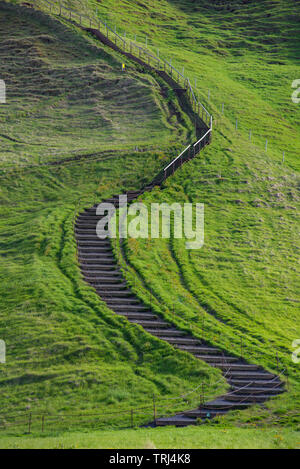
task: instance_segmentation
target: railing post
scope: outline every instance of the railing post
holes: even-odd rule
[[[153,416],[155,424],[156,424],[156,407],[155,394],[153,394]]]
[[[134,423],[134,417],[133,419],[134,412],[132,408],[131,410],[131,426],[133,429]]]
[[[28,432],[30,435],[31,431],[32,416],[32,415],[33,414],[29,413],[28,426]]]

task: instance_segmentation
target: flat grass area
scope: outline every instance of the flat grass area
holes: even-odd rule
[[[299,449],[300,443],[300,436],[299,432],[284,428],[235,428],[204,425],[200,427],[178,428],[173,427],[150,429],[129,429],[121,431],[92,431],[87,433],[71,432],[56,435],[22,436],[6,436],[0,437],[0,449],[78,449],[82,448],[105,449],[203,449]]]

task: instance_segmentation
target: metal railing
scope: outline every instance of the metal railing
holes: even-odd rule
[[[140,59],[144,59],[149,66],[153,66],[157,70],[163,71],[171,76],[171,78],[186,89],[193,109],[210,129],[212,129],[212,117],[205,107],[197,100],[196,95],[190,82],[189,78],[185,77],[183,73],[179,72],[171,63],[171,62],[153,54],[146,48],[140,46],[135,42],[120,35],[99,17],[92,18],[67,7],[61,2],[52,2],[48,0],[38,0],[35,5],[37,8],[40,3],[45,5],[53,13],[75,22],[82,27],[99,30],[101,32],[116,45],[121,48],[124,52],[133,54]]]
[[[38,0],[50,9],[50,12],[56,14],[74,22],[87,29],[96,29],[123,51],[132,55],[137,59],[142,60],[149,66],[153,67],[157,71],[163,71],[171,77],[179,86],[183,86],[187,93],[192,109],[198,116],[205,125],[207,130],[196,143],[191,144],[172,161],[168,165],[159,175],[155,180],[160,183],[173,173],[185,162],[193,158],[207,145],[211,142],[211,138],[213,123],[213,118],[202,103],[197,100],[195,93],[189,79],[180,72],[168,61],[151,53],[148,49],[140,46],[131,40],[122,37],[105,22],[98,17],[92,18],[65,6],[60,2],[52,2],[48,0]]]

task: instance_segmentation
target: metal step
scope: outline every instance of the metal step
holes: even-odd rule
[[[116,313],[121,313],[119,314],[126,313],[140,313],[142,314],[146,312],[150,314],[154,314],[146,307],[142,307],[138,305],[131,306],[129,305],[122,307],[120,307],[120,305],[109,304],[108,302],[108,306],[111,308],[113,308]]]
[[[242,401],[238,402],[229,401],[226,395],[224,398],[220,398],[216,399],[215,400],[208,403],[206,403],[202,406],[201,407],[202,410],[214,411],[225,410],[230,410],[243,409],[247,408],[252,405],[253,405],[253,402],[249,401],[248,401],[244,398]]]
[[[236,378],[240,379],[247,380],[247,381],[255,379],[256,380],[271,380],[275,378],[276,378],[276,376],[270,373],[263,371],[262,372],[260,368],[258,371],[248,371],[248,369],[244,369],[244,371],[238,370],[240,369],[234,369],[232,365],[227,375],[227,376],[230,380],[232,378],[236,379]]]
[[[236,395],[249,394],[257,395],[270,394],[279,394],[283,392],[284,390],[281,386],[273,387],[251,387],[249,386],[245,387],[240,387],[232,386],[231,388],[233,392],[236,391]]]
[[[108,295],[107,297],[107,302],[111,303],[112,304],[123,305],[126,307],[129,305],[137,305],[141,304],[139,300],[134,297],[130,296],[131,297],[126,298],[124,293],[124,296],[122,297],[118,297],[115,295]],[[131,295],[133,294],[129,291],[126,291],[127,295]],[[102,298],[106,298],[105,296],[102,296]]]
[[[178,337],[186,335],[186,332],[179,330],[174,329],[162,330],[161,331],[153,329],[146,329],[148,333],[152,334],[160,338],[163,336],[167,337],[170,336],[174,337],[176,336]],[[163,338],[162,340],[164,340]]]
[[[174,337],[176,338],[164,336],[166,337],[160,337],[161,339],[166,341],[171,344],[178,345],[183,344],[181,345],[190,344],[197,344],[201,345],[201,344],[198,339],[188,338]]]
[[[192,425],[196,425],[197,424],[197,420],[192,418],[190,418],[183,416],[180,416],[176,417],[172,417],[160,418],[156,420],[156,426],[173,426],[180,427]]]
[[[215,348],[211,347],[204,346],[198,345],[200,346],[189,346],[184,345],[180,346],[181,351],[182,350],[185,351],[192,353],[198,353],[196,352],[203,354],[215,354],[219,353],[219,350]]]
[[[262,394],[242,394],[244,395],[236,394],[230,394],[225,396],[227,401],[232,402],[237,402],[239,403],[248,402],[249,404],[250,405],[254,403],[260,403],[265,402],[265,401],[270,399],[271,395],[269,393],[268,395]]]
[[[248,376],[246,380],[234,379],[229,379],[228,382],[232,385],[236,387],[242,387],[246,385],[244,384],[250,382],[250,388],[260,386],[271,388],[279,386],[284,386],[284,382],[283,384],[279,379],[275,380],[261,380],[249,381],[249,380]]]
[[[124,316],[131,319],[146,320],[153,321],[157,319],[157,316],[150,313],[142,312],[120,312],[115,311],[115,313],[119,315]]]
[[[101,294],[101,298],[104,299],[108,298],[107,299],[107,300],[112,299],[113,301],[117,301],[119,302],[124,301],[128,301],[130,302],[132,295],[131,291],[130,291],[127,289],[126,289],[122,291],[105,291],[107,292],[103,291]],[[137,301],[139,300],[135,300],[133,301]]]
[[[116,266],[106,265],[102,265],[97,268],[97,270],[90,269],[89,266],[81,266],[81,271],[86,275],[90,277],[96,277],[99,275],[105,274],[110,274],[112,275],[117,274],[121,274],[121,273],[120,269],[116,268]]]
[[[104,258],[95,263],[95,260],[81,260],[81,264],[82,268],[90,269],[94,270],[93,269],[99,268],[99,266],[100,264],[102,269],[105,266],[109,267],[108,266],[112,267],[114,264],[112,259],[106,258]]]
[[[119,286],[119,285],[123,283],[123,279],[120,275],[118,276],[104,276],[97,278],[91,278],[85,277],[85,278],[95,289],[95,285],[110,284],[115,284]]]
[[[141,312],[145,311],[149,311],[149,308],[140,304],[136,304],[132,305],[128,304],[129,305],[120,304],[116,304],[112,301],[113,302],[109,302],[115,309],[121,312],[126,311],[130,312],[133,311],[137,311]]]
[[[101,245],[100,242],[98,246],[78,246],[78,249],[79,255],[84,254],[82,255],[88,254],[92,254],[96,255],[100,253],[111,253],[112,251],[110,246],[107,246]]]
[[[184,416],[189,418],[204,419],[208,419],[213,418],[219,415],[223,415],[227,414],[228,411],[226,410],[212,411],[206,410],[201,409],[201,406],[199,409],[191,410],[192,411],[187,411],[183,413]]]
[[[105,247],[112,249],[109,242],[106,246],[103,242],[103,240],[100,240],[98,237],[98,239],[94,241],[88,240],[79,240],[77,241],[77,245],[80,247],[86,248]]]
[[[146,328],[150,328],[148,327],[155,328],[169,328],[170,326],[170,324],[166,322],[158,320],[157,321],[145,320],[141,320],[137,321],[134,321],[138,324]]]
[[[233,363],[239,360],[238,358],[234,357],[224,357],[221,355],[216,356],[214,355],[198,355],[198,353],[195,357],[201,360],[205,361],[209,363],[211,362],[216,364],[217,367],[221,362],[221,364],[228,363]]]
[[[107,260],[111,261],[112,264],[115,264],[115,258],[113,254],[112,253],[108,253],[104,252],[97,255],[96,255],[92,253],[91,254],[81,255],[78,258],[78,260],[81,264],[81,262],[86,263],[100,263],[103,261]]]
[[[85,274],[89,274],[94,277],[94,273],[100,273],[104,271],[109,272],[120,272],[120,270],[116,269],[116,266],[111,264],[112,263],[107,264],[103,263],[103,264],[95,266],[91,265],[83,264],[81,267],[81,271]]]
[[[237,371],[242,371],[242,370],[246,372],[251,371],[260,370],[260,367],[256,365],[244,364],[218,364],[218,367],[226,372],[227,370],[230,375],[231,375],[233,371],[239,370]]]
[[[128,291],[126,282],[119,282],[121,283],[103,284],[96,284],[95,287],[98,293],[102,295],[103,294],[104,296],[106,292],[115,292],[119,294],[119,293],[126,292],[126,295]]]

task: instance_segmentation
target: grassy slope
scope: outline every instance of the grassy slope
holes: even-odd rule
[[[128,37],[136,37],[143,44],[148,36],[148,43],[156,53],[158,47],[161,56],[172,59],[172,63],[180,70],[184,67],[185,72],[191,79],[192,83],[197,80],[201,101],[209,106],[215,118],[215,124],[223,131],[222,124],[226,126],[226,136],[234,130],[236,117],[238,118],[241,135],[248,139],[250,129],[253,133],[253,143],[257,146],[257,150],[263,155],[266,138],[273,159],[280,162],[284,150],[287,164],[293,168],[299,168],[300,139],[299,134],[300,122],[299,107],[291,101],[292,81],[298,78],[300,47],[299,30],[299,2],[291,0],[277,1],[268,0],[243,2],[238,0],[230,3],[231,7],[227,6],[227,2],[210,1],[204,2],[184,0],[164,0],[142,1],[106,0],[100,3],[95,0],[65,0],[65,4],[93,15],[98,8],[98,14],[121,32],[125,31]],[[221,115],[222,102],[225,106],[225,120]],[[210,101],[208,102],[208,90],[210,90]]]
[[[30,22],[24,17],[7,8],[1,11],[0,77],[6,81],[8,106],[0,106],[1,128],[0,132],[1,144],[1,165],[28,164],[60,159],[70,155],[77,156],[98,152],[98,150],[127,148],[131,150],[136,146],[163,148],[175,141],[174,135],[185,140],[188,129],[179,125],[174,114],[170,113],[166,101],[161,99],[160,90],[157,84],[150,75],[137,75],[135,68],[128,64],[127,73],[121,73],[122,58],[95,47],[92,42],[61,24],[39,14],[30,15]]]
[[[1,319],[0,337],[7,342],[7,364],[1,366],[0,379],[1,400],[6,403],[2,409],[1,423],[15,420],[19,413],[26,413],[16,419],[22,422],[33,411],[33,429],[36,423],[35,415],[42,412],[71,414],[66,421],[55,422],[54,427],[81,426],[81,420],[72,414],[84,413],[84,425],[128,425],[130,418],[129,409],[149,405],[143,414],[135,417],[135,423],[152,419],[152,396],[177,396],[199,385],[199,381],[219,380],[221,375],[186,354],[176,352],[169,346],[145,334],[108,310],[92,290],[82,281],[76,263],[73,221],[76,210],[122,190],[136,188],[150,180],[167,158],[162,152],[125,152],[129,137],[116,153],[99,153],[90,158],[57,166],[25,167],[21,165],[14,171],[1,174],[0,213],[0,245],[1,267],[0,273]],[[146,90],[148,105],[140,109],[144,130],[144,141],[153,144],[153,128],[168,140],[189,131],[173,119],[171,136],[167,121],[171,116],[166,101],[159,97],[158,85],[152,77],[138,72],[133,66],[129,76],[121,76],[119,57],[110,55],[110,50],[97,49],[75,31],[71,31],[38,13],[3,8],[0,17],[1,31],[9,30],[11,43],[17,41],[23,60],[13,63],[18,76],[23,77],[32,58],[26,52],[25,41],[30,49],[41,34],[52,37],[55,44],[48,67],[54,77],[58,68],[69,80],[69,67],[78,48],[88,53],[81,64],[78,52],[76,67],[83,68],[87,80],[91,70],[98,66],[95,62],[98,57],[102,78],[90,86],[90,94],[111,85],[111,80],[131,82],[137,104]],[[31,81],[24,81],[22,93],[18,86],[8,88],[15,98],[0,110],[7,115],[12,115],[23,95],[41,95],[45,90],[40,81],[48,55],[47,46],[34,52],[43,66],[33,72],[38,87],[33,89]],[[83,100],[76,110],[76,118],[87,131],[87,135],[95,135],[95,144],[100,151],[110,139],[109,133],[101,140],[102,125],[96,129],[86,116],[93,113],[94,104]],[[35,100],[27,102],[28,109],[32,105],[32,120],[19,116],[18,122],[37,136],[40,132],[34,125],[34,119],[47,112],[49,141],[55,128],[57,115],[52,119],[47,103],[37,98],[40,114],[36,114]],[[65,124],[71,131],[65,142],[61,126],[57,131],[57,145],[62,145],[67,156],[82,154],[82,144],[76,140],[77,129],[72,127],[72,119],[66,118]],[[134,123],[134,102],[123,99],[121,109],[123,115]],[[185,408],[198,403],[200,397],[198,393],[191,396],[191,402],[178,404]],[[23,150],[11,143],[12,159],[21,157]],[[56,76],[50,86],[60,88],[62,84]],[[0,64],[8,73],[12,66],[5,61]],[[12,32],[22,19],[22,29]],[[43,147],[35,155],[44,155]],[[58,101],[62,103],[63,99],[59,94]],[[71,112],[69,107],[65,106],[65,111]]]
[[[296,33],[299,16],[299,2],[248,2],[245,6],[236,1],[231,10],[210,2],[206,5],[181,1],[167,2],[119,2],[112,11],[108,9],[112,2],[108,0],[100,6],[100,12],[121,27],[141,34],[138,18],[143,18],[143,30],[160,49],[161,53],[173,54],[177,64],[185,67],[191,77],[196,77],[202,89],[211,89],[211,107],[217,119],[213,145],[204,152],[204,159],[196,159],[168,181],[166,191],[148,194],[143,201],[185,201],[204,202],[206,206],[206,245],[202,250],[189,253],[184,249],[184,241],[130,240],[125,247],[125,256],[142,280],[136,287],[138,294],[147,300],[147,290],[151,290],[159,300],[157,307],[166,317],[175,316],[178,325],[192,329],[195,334],[202,336],[203,317],[205,326],[204,336],[213,343],[239,355],[243,339],[244,354],[251,361],[263,364],[270,370],[276,370],[276,351],[283,367],[287,367],[292,385],[290,392],[268,404],[269,411],[249,411],[244,413],[244,419],[256,418],[290,423],[298,421],[299,396],[298,365],[291,362],[292,341],[299,336],[299,296],[297,263],[299,248],[299,177],[295,169],[299,167],[299,107],[291,102],[291,81],[298,77],[299,37]],[[262,136],[248,144],[248,129]],[[269,150],[267,154],[263,151],[263,137],[269,139]],[[234,131],[235,116],[239,117],[239,132]],[[221,116],[219,110],[223,101],[225,105],[225,116]],[[281,150],[286,152],[285,165],[281,164]],[[170,291],[170,278],[175,288]],[[127,276],[133,281],[132,271]],[[268,8],[267,18],[264,12]]]
[[[260,35],[244,30],[250,14],[257,14],[260,22],[264,16],[260,6],[244,5],[238,13],[214,10],[210,8],[196,11],[200,7],[193,2],[193,11],[188,6],[190,2],[119,2],[107,0],[97,5],[101,13],[117,25],[140,35],[148,34],[164,55],[173,57],[178,66],[184,65],[190,76],[197,78],[202,90],[204,103],[207,89],[211,90],[211,106],[217,121],[213,147],[205,151],[205,158],[194,161],[168,182],[168,189],[161,194],[147,195],[148,201],[159,198],[170,201],[193,200],[206,202],[206,246],[201,252],[188,255],[179,243],[150,242],[152,249],[146,251],[142,242],[129,244],[126,255],[148,286],[138,288],[138,293],[146,299],[149,287],[167,304],[162,313],[169,314],[173,307],[169,291],[170,275],[178,293],[175,308],[175,320],[183,327],[188,328],[193,313],[194,334],[202,334],[202,316],[205,315],[205,335],[212,342],[238,353],[241,333],[247,346],[245,353],[249,356],[250,352],[269,368],[274,370],[274,349],[280,347],[280,358],[289,366],[292,377],[292,392],[268,405],[268,409],[249,411],[238,417],[235,421],[262,419],[266,422],[297,423],[296,409],[299,391],[296,381],[297,365],[292,365],[290,358],[290,342],[300,334],[295,313],[298,297],[295,284],[296,216],[298,204],[297,177],[293,170],[299,165],[296,157],[299,152],[299,110],[290,100],[290,83],[297,75],[296,53],[297,43],[289,38],[282,25],[292,24],[297,16],[289,13],[287,2],[277,2],[271,11],[271,19],[263,25]],[[246,129],[260,129],[261,138],[249,146]],[[101,195],[110,192],[111,181],[106,180],[100,188]],[[264,136],[271,140],[267,157],[262,150]],[[241,132],[234,133],[234,122],[238,112]],[[280,166],[282,148],[286,151],[286,165]],[[225,118],[219,114],[221,102],[225,102]],[[96,6],[91,1],[86,8],[91,11]],[[227,321],[223,326],[213,315]],[[275,22],[282,33],[280,37],[275,29]],[[156,280],[158,267],[160,272],[160,284]],[[158,266],[159,258],[165,259],[165,263]],[[283,33],[288,41],[281,41]],[[131,173],[132,182],[137,173]],[[267,24],[269,33],[265,35]]]

